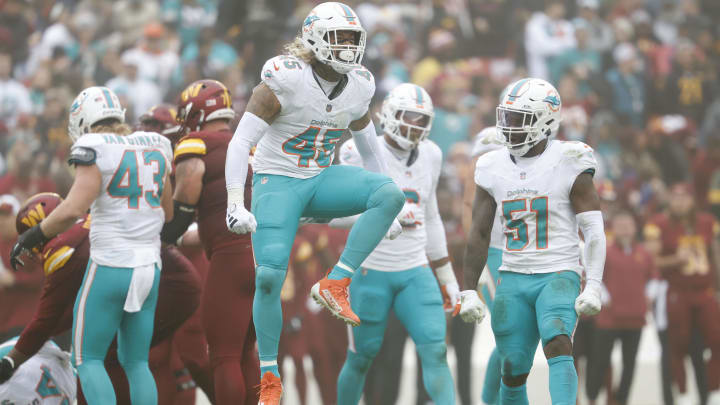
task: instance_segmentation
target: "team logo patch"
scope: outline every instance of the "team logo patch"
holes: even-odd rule
[[[268,69],[264,71],[263,75],[265,79],[270,79],[272,76],[272,71]]]
[[[263,177],[261,180],[261,184],[266,184],[268,182],[268,178],[267,177]]]
[[[304,20],[303,25],[304,26],[308,26],[320,19],[320,18],[315,15],[310,15]]]
[[[560,107],[561,103],[559,96],[553,91],[552,91],[542,100],[547,103],[548,103],[550,110],[554,112],[558,111]]]
[[[327,104],[326,107],[326,112],[331,112],[333,107],[332,106],[331,104]]]

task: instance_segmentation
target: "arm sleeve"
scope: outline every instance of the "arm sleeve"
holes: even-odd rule
[[[588,211],[577,214],[576,218],[580,229],[583,233],[585,244],[585,264],[586,278],[589,283],[593,283],[601,284],[604,270],[606,254],[606,239],[604,229],[604,224],[601,211]]]
[[[229,193],[232,190],[239,190],[240,196],[244,192],[244,188],[248,171],[248,162],[251,148],[257,144],[269,127],[269,124],[251,112],[245,112],[228,146],[225,169],[226,187]]]
[[[380,147],[374,125],[371,120],[366,127],[359,131],[351,131],[358,152],[362,159],[364,168],[370,171],[381,173],[387,173],[387,169],[381,154]]]
[[[448,256],[447,242],[444,227],[439,212],[439,208],[437,202],[437,188],[441,171],[442,159],[441,151],[437,147],[437,150],[433,150],[434,154],[433,167],[433,178],[431,192],[425,207],[426,229],[427,238],[426,247],[426,254],[431,261],[438,260]]]

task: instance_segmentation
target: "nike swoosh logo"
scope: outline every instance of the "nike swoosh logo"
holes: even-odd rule
[[[279,71],[279,67],[274,63],[276,62],[273,62],[274,69],[277,71]]]

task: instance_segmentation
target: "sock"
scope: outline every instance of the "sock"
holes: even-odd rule
[[[337,389],[338,393],[337,402],[338,405],[357,405],[363,393],[363,389],[365,385],[366,374],[371,364],[373,359],[356,353],[348,349],[346,360],[340,373],[337,382]]]
[[[335,280],[339,280],[345,278],[352,278],[354,274],[354,270],[340,261],[334,266],[332,270],[328,275],[328,279]]]
[[[488,361],[486,371],[482,393],[482,399],[487,405],[497,405],[500,388],[501,376],[501,363],[499,354],[497,348],[495,348],[492,353]]]
[[[445,342],[416,345],[416,348],[420,358],[423,381],[426,390],[435,405],[455,405],[455,387],[447,362],[447,348]]]
[[[282,330],[282,313],[280,293],[286,273],[285,271],[258,265],[256,272],[256,289],[253,302],[253,320],[256,332],[261,370],[261,377],[267,370],[279,377],[277,362],[279,340]]]
[[[388,182],[377,188],[368,199],[366,211],[362,213],[353,226],[348,236],[345,248],[339,261],[346,264],[351,268],[359,268],[363,262],[383,238],[395,218],[399,213],[405,202],[405,196],[394,183]]]
[[[527,396],[526,383],[520,386],[514,387],[508,387],[505,383],[501,381],[500,394],[500,398],[499,403],[505,405],[529,405],[528,397]]]
[[[277,365],[277,360],[267,361],[262,361],[261,359],[260,364],[261,364],[260,369],[261,379],[265,373],[269,371],[275,375],[275,376],[280,377],[278,363]]]
[[[551,397],[553,405],[575,405],[576,401],[578,385],[578,378],[576,370],[574,366],[573,357],[568,355],[554,357],[548,359],[549,369],[549,384]]]

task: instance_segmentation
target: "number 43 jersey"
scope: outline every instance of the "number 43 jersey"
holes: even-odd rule
[[[253,158],[253,169],[255,173],[282,175],[297,178],[309,178],[318,174],[332,163],[336,144],[351,122],[361,118],[368,110],[369,104],[375,90],[374,78],[368,70],[361,68],[354,70],[343,76],[333,92],[327,95],[320,86],[314,74],[311,66],[292,56],[283,55],[272,58],[265,63],[261,73],[261,79],[273,92],[281,104],[281,111],[258,144]]]
[[[112,134],[94,133],[82,135],[71,148],[70,163],[80,165],[96,165],[103,177],[98,196],[91,207],[90,252],[92,260],[101,265],[116,267],[138,267],[160,262],[160,234],[165,218],[161,202],[166,176],[172,168],[172,147],[168,139],[156,133],[136,132],[125,137]]]
[[[574,211],[570,199],[570,192],[578,175],[587,172],[594,174],[597,164],[590,147],[580,142],[549,141],[545,152],[529,165],[522,168],[514,163],[506,148],[487,153],[479,158],[476,165],[475,182],[495,199],[497,206],[496,214],[503,225],[503,255],[501,270],[531,274],[571,270],[581,274],[583,270],[580,260],[578,228]]]

